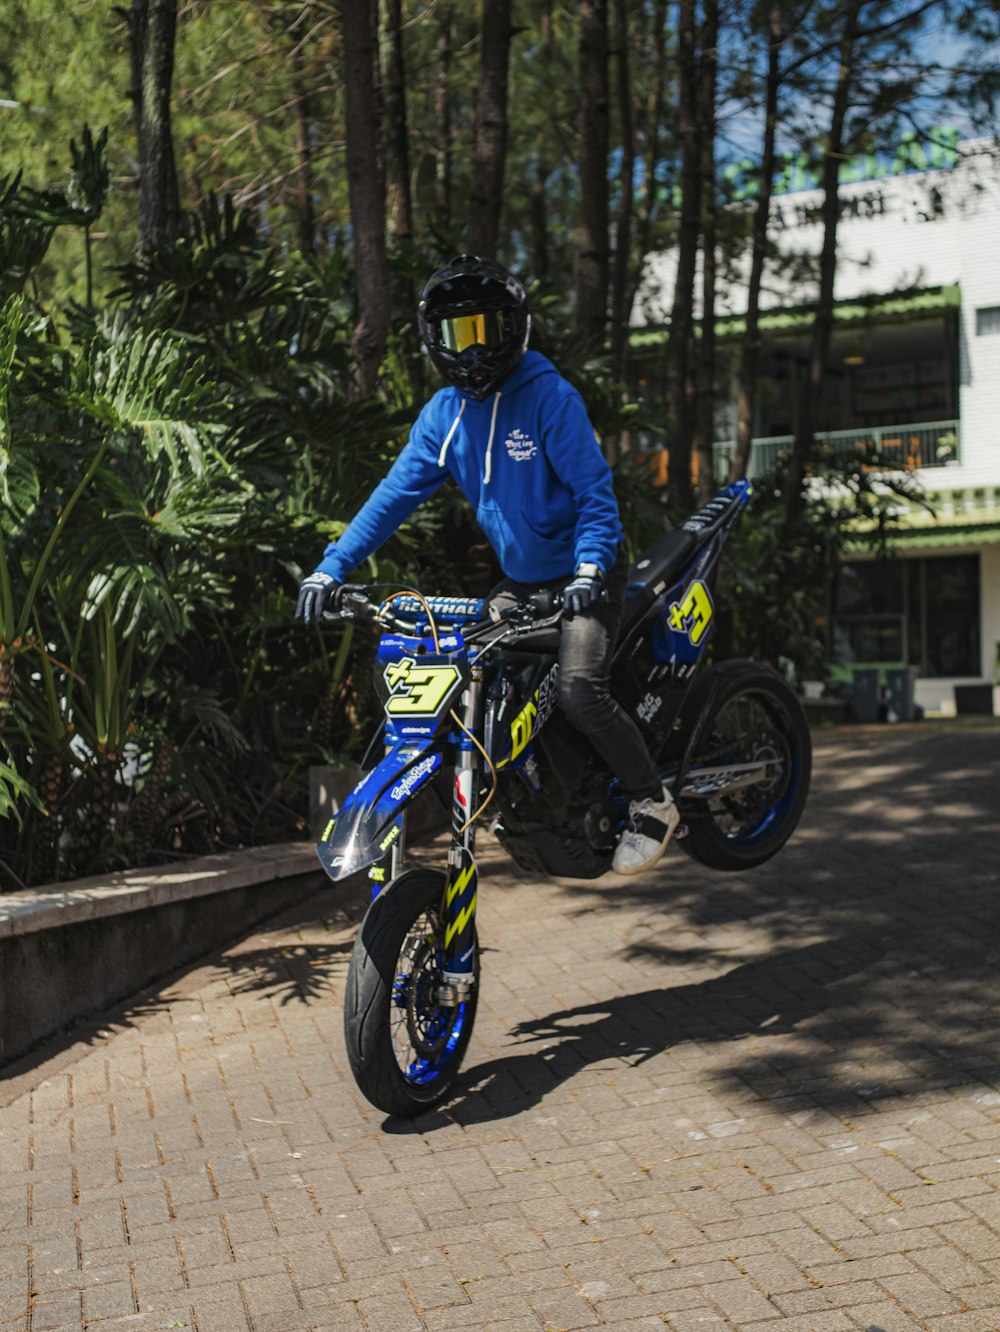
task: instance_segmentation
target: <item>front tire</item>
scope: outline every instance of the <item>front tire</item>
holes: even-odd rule
[[[442,959],[444,873],[419,868],[400,875],[370,904],[351,956],[344,1006],[345,1040],[350,1067],[361,1092],[374,1105],[389,1114],[412,1117],[424,1112],[444,1098],[459,1070],[471,1036],[478,996],[478,943],[475,954],[474,983],[469,998],[455,1005],[440,1004],[437,997]]]
[[[796,828],[805,805],[811,778],[811,736],[802,704],[785,680],[776,671],[754,662],[738,661],[719,664],[703,676],[691,701],[687,734],[704,707],[709,709],[690,767],[752,762],[765,764],[761,780],[747,787],[707,799],[681,798],[681,811],[689,833],[680,843],[693,857],[708,867],[724,871],[743,871],[766,862],[780,850]]]

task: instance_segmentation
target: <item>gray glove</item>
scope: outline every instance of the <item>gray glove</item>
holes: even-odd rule
[[[336,578],[318,571],[301,581],[295,615],[295,619],[302,619],[307,625],[319,619],[330,597],[340,584]]]
[[[574,578],[565,588],[563,592],[564,615],[569,618],[589,610],[596,605],[601,596],[602,582],[597,565],[583,565],[578,569]]]

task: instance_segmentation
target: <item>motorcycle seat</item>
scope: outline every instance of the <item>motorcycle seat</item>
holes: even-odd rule
[[[623,637],[642,618],[659,595],[676,580],[685,562],[699,544],[699,533],[682,528],[667,533],[657,539],[642,552],[629,571],[627,598],[619,638]]]

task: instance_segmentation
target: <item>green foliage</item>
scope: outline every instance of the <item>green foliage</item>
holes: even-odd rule
[[[72,170],[66,192],[66,201],[85,225],[96,221],[103,211],[111,185],[111,179],[107,153],[108,127],[104,127],[95,140],[89,126],[84,125],[80,146],[72,139],[70,143]]]
[[[0,720],[7,760],[0,776],[0,856],[18,881],[32,882],[230,843],[286,836],[302,829],[307,765],[361,744],[366,665],[349,651],[350,634],[335,635],[333,645],[291,621],[297,583],[393,457],[402,439],[400,414],[381,403],[347,401],[347,348],[352,316],[337,255],[313,262],[268,245],[230,201],[210,202],[185,219],[175,249],[123,270],[118,297],[93,310],[73,305],[56,317],[32,299],[34,270],[17,276],[21,288],[0,307]],[[30,192],[13,180],[0,201],[0,227],[33,212],[51,227],[89,225],[103,196],[104,137],[83,136],[73,191]],[[381,564],[391,574],[416,553],[417,542],[405,531]]]
[[[0,312],[0,719],[5,759],[0,775],[0,856],[17,881],[30,882],[303,831],[308,765],[360,752],[377,709],[368,683],[369,655],[346,629],[329,634],[292,623],[293,598],[300,578],[390,465],[404,439],[414,392],[431,390],[410,327],[396,329],[378,398],[359,402],[348,397],[353,275],[340,246],[315,259],[278,247],[231,200],[209,199],[184,219],[175,246],[121,266],[115,297],[51,313],[34,298],[35,270],[22,272]],[[813,674],[823,653],[815,628],[829,574],[851,515],[876,513],[879,503],[861,470],[845,484],[852,506],[817,506],[793,549],[782,541],[779,510],[768,490],[738,539],[723,617],[734,649],[773,659],[778,652]],[[580,390],[614,465],[630,555],[681,519],[628,444],[637,434],[656,435],[656,424],[563,319],[559,293],[534,291],[535,340]],[[484,593],[499,575],[494,558],[455,488],[443,487],[386,546],[365,576],[441,590]],[[55,233],[91,225],[104,194],[105,137],[82,136],[77,182],[65,191],[32,191],[15,178],[0,196],[0,228],[31,216]],[[424,271],[429,257],[414,250],[395,259],[400,278]]]
[[[5,504],[10,504],[10,495],[6,479],[9,461],[11,440],[8,402],[17,340],[23,321],[23,302],[15,295],[10,297],[0,309],[0,489],[0,496]]]
[[[10,757],[10,750],[5,745],[0,747],[7,761],[0,759],[0,819],[11,819],[15,821],[19,830],[23,828],[22,810],[26,805],[41,812],[42,806],[35,791],[25,779],[19,775]]]
[[[0,207],[4,208],[0,222],[0,272],[2,276],[1,295],[21,293],[29,277],[42,261],[52,239],[54,225],[48,220],[29,215],[17,208],[21,195],[21,175],[17,174],[0,179]]]
[[[789,534],[785,522],[782,472],[755,480],[752,505],[726,548],[724,572],[719,585],[719,630],[714,649],[720,656],[743,655],[786,666],[799,679],[826,679],[830,660],[828,632],[836,570],[848,541],[866,543],[877,554],[886,554],[901,498],[920,503],[920,493],[906,473],[878,473],[878,484],[869,460],[859,458],[857,465],[846,467],[819,460],[816,475],[824,484],[810,488],[802,521]]]

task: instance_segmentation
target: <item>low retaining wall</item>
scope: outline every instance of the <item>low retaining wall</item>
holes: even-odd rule
[[[0,1067],[77,1021],[117,1003],[181,966],[227,943],[266,918],[306,898],[329,881],[317,861],[313,842],[262,847],[20,892],[0,894]]]
[[[333,885],[319,864],[314,841],[260,847],[0,895],[0,1068],[80,1020],[122,1001],[177,969],[229,943],[264,920],[301,901],[325,885],[341,891],[365,879],[364,872]],[[418,795],[408,814],[408,836],[418,844],[448,826],[451,784]],[[359,774],[352,769],[315,769],[312,819],[324,827]]]

